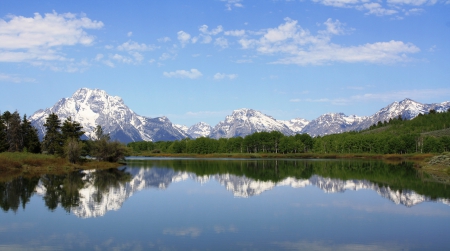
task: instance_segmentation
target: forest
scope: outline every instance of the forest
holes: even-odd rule
[[[450,151],[450,111],[439,113],[431,109],[428,114],[422,114],[411,120],[403,120],[401,116],[387,121],[380,121],[366,130],[341,133],[316,137],[312,137],[307,134],[299,134],[288,136],[276,131],[268,132],[258,132],[242,137],[213,139],[206,137],[191,139],[187,138],[182,140],[153,142],[147,141],[132,142],[127,145],[134,150],[134,154],[147,153],[176,153],[197,154],[230,153],[277,153],[281,154],[296,153],[344,154],[351,153],[386,154],[436,153]]]

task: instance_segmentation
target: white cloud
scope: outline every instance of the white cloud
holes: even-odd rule
[[[394,9],[388,9],[382,6],[379,1],[376,1],[372,2],[369,0],[313,0],[313,2],[319,3],[328,6],[343,8],[353,8],[362,11],[366,11],[365,15],[374,15],[379,16],[392,15],[397,13],[399,12]]]
[[[244,36],[245,34],[245,30],[231,30],[229,31],[225,31],[224,34],[228,36],[238,36],[236,37]]]
[[[144,56],[140,53],[132,51],[133,52],[129,52],[129,54],[133,56],[135,61],[139,63],[143,61],[144,60]]]
[[[166,60],[171,59],[175,59],[175,58],[177,55],[173,53],[163,53],[159,58],[159,60],[163,61]]]
[[[404,12],[406,16],[413,15],[419,15],[425,11],[424,9],[420,8],[411,8],[413,9],[405,10]]]
[[[411,5],[418,6],[427,4],[429,5],[433,5],[437,3],[437,0],[387,0],[388,5],[389,4],[396,5]]]
[[[372,15],[371,14],[378,16],[382,16],[391,15],[398,13],[398,11],[390,9],[384,9],[380,3],[375,3],[371,2],[373,3],[365,3],[356,7],[356,9],[361,10],[365,10],[369,11],[364,14],[368,15]]]
[[[162,37],[164,38],[160,38],[159,37],[158,42],[163,42],[163,43],[171,41],[172,40],[168,37]]]
[[[102,54],[97,54],[95,58],[95,61],[99,61],[103,59],[104,57],[104,55]]]
[[[304,29],[298,25],[296,20],[286,19],[285,23],[280,25],[276,28],[268,28],[261,37],[256,39],[248,38],[242,38],[239,41],[243,49],[253,49],[264,55],[271,55],[281,57],[281,58],[272,63],[307,65],[311,64],[318,65],[333,62],[341,62],[354,63],[358,62],[379,63],[386,64],[390,63],[411,61],[407,54],[417,53],[421,50],[413,44],[393,40],[386,42],[367,43],[362,45],[350,46],[342,46],[337,44],[331,43],[332,36],[346,33],[341,22],[329,19],[325,22],[326,30],[319,31],[317,35],[312,35],[309,30]]]
[[[201,43],[206,44],[208,44],[212,42],[212,37],[208,35],[201,35],[199,36],[203,38],[202,39]]]
[[[127,36],[130,37],[132,36],[132,32],[131,31],[127,33]]]
[[[225,5],[227,10],[232,10],[232,7],[242,8],[243,6],[243,4],[241,2],[244,0],[221,0],[222,2],[226,2],[226,4]]]
[[[95,39],[94,36],[87,34],[86,30],[91,29],[99,29],[103,27],[103,23],[99,21],[93,21],[84,15],[77,15],[70,13],[59,14],[55,12],[51,13],[47,13],[42,16],[38,13],[34,13],[34,17],[28,17],[9,15],[6,20],[0,18],[0,61],[5,62],[40,61],[63,60],[67,60],[64,55],[59,51],[61,47],[66,46],[82,45],[87,46],[92,45]]]
[[[142,43],[140,44],[134,41],[129,40],[121,45],[118,46],[117,49],[123,51],[151,51],[157,49],[158,47],[154,45],[149,45]]]
[[[30,78],[25,78],[18,76],[20,75],[16,75],[6,74],[0,73],[0,82],[7,82],[18,83],[22,83],[26,82],[28,83],[32,83],[36,82],[36,79]]]
[[[129,64],[133,63],[133,59],[122,55],[116,54],[115,54],[110,57],[110,58],[116,61],[123,63]]]
[[[180,42],[183,48],[187,43],[189,43],[190,38],[191,40],[191,36],[190,34],[183,31],[180,31],[177,33],[177,37]]]
[[[212,35],[216,35],[222,32],[223,31],[223,27],[220,25],[216,27],[216,28],[210,31],[208,30],[208,26],[206,25],[202,25],[199,29],[199,31],[203,33],[203,34]]]
[[[223,49],[227,48],[229,47],[228,42],[229,41],[225,38],[221,37],[219,38],[217,38],[214,43],[215,45],[219,46]]]
[[[112,68],[116,67],[115,66],[114,63],[109,60],[106,60],[102,61],[104,64]]]
[[[232,80],[237,78],[239,76],[236,74],[227,74],[221,73],[217,73],[214,75],[214,79],[217,80],[221,80],[226,78]]]
[[[183,70],[179,70],[172,72],[164,72],[163,75],[170,78],[183,78],[196,79],[201,77],[202,75],[202,74],[199,70],[195,69],[191,69],[190,71]]]

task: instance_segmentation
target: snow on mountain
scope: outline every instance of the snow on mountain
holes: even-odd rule
[[[257,132],[268,131],[266,132],[274,131],[278,131],[286,135],[292,135],[293,131],[287,127],[284,123],[278,121],[272,117],[255,110],[243,108],[244,109],[234,110],[232,115],[226,116],[225,120],[220,122],[215,126],[211,132],[210,137],[218,139],[219,138],[229,138],[241,136],[244,137],[247,135]]]
[[[113,140],[118,140],[125,143],[133,141],[147,140],[148,141],[171,140],[182,139],[189,136],[184,133],[173,125],[167,117],[150,118],[138,115],[125,105],[123,101],[120,97],[108,95],[105,91],[97,89],[80,88],[71,97],[61,99],[53,106],[44,110],[40,110],[34,113],[30,118],[32,125],[36,127],[41,138],[45,133],[44,123],[49,114],[54,113],[63,121],[68,117],[70,117],[81,124],[85,132],[85,136],[91,137],[97,125],[102,126],[103,130],[110,135]]]
[[[447,111],[450,107],[450,102],[446,102],[430,104],[424,104],[408,99],[393,103],[383,108],[371,116],[361,117],[354,115],[348,116],[342,113],[331,113],[325,114],[311,121],[299,118],[288,120],[277,120],[272,117],[252,109],[242,109],[236,110],[213,128],[209,125],[203,122],[198,123],[190,127],[172,124],[170,120],[166,117],[150,118],[138,115],[125,105],[120,97],[108,95],[105,91],[97,89],[80,88],[71,97],[61,99],[53,106],[44,110],[39,110],[30,117],[31,124],[36,127],[41,138],[45,132],[44,123],[49,114],[56,113],[62,121],[70,116],[74,120],[80,122],[85,132],[85,136],[90,137],[97,125],[101,125],[104,131],[110,134],[111,138],[125,143],[142,140],[153,141],[179,140],[188,137],[196,138],[201,137],[222,138],[243,137],[256,132],[269,131],[279,131],[285,135],[292,135],[298,133],[307,133],[313,136],[319,136],[355,130],[363,130],[378,122],[388,121],[401,115],[403,119],[412,119],[421,114],[428,113],[431,108],[439,112]]]
[[[414,101],[410,99],[405,99],[399,102],[394,102],[387,106],[383,108],[368,118],[359,125],[357,129],[365,129],[369,127],[374,124],[377,124],[379,120],[382,122],[387,121],[387,122],[391,119],[396,118],[400,116],[404,119],[410,120],[414,118],[420,114],[420,113],[424,114],[428,113],[430,105],[425,105]]]
[[[192,138],[207,137],[209,136],[213,128],[208,124],[203,122],[200,122],[192,126],[187,130],[187,134],[191,136]]]
[[[325,114],[312,121],[302,129],[301,133],[307,133],[313,136],[319,136],[344,132],[356,130],[356,131],[366,129],[372,125],[378,123],[378,121],[384,122],[396,118],[401,115],[403,119],[411,120],[420,114],[427,114],[432,108],[438,112],[442,112],[447,111],[450,107],[450,102],[446,102],[429,104],[423,104],[409,99],[405,99],[399,102],[394,102],[368,117],[359,117],[354,115],[348,116],[342,113],[335,113]]]
[[[184,125],[174,124],[172,125],[182,133],[187,134],[188,134],[187,132],[189,128],[190,127],[188,127]]]
[[[409,207],[428,201],[437,201],[450,206],[450,201],[447,199],[433,199],[410,190],[396,190],[364,180],[343,180],[323,177],[314,175],[307,179],[300,179],[289,177],[278,182],[256,180],[243,176],[238,176],[230,174],[222,174],[198,176],[194,173],[178,171],[167,168],[154,168],[128,168],[127,171],[133,176],[132,180],[124,184],[112,186],[105,190],[99,191],[97,186],[94,185],[94,180],[89,173],[94,171],[84,171],[86,174],[86,183],[80,191],[80,200],[77,206],[72,208],[71,212],[77,216],[83,218],[99,217],[105,215],[108,211],[115,210],[119,210],[127,199],[137,192],[146,189],[167,189],[172,183],[181,182],[190,179],[202,184],[210,181],[215,180],[225,187],[228,191],[232,192],[235,197],[246,198],[259,195],[278,186],[289,186],[293,188],[302,188],[308,186],[315,186],[327,193],[342,193],[349,190],[354,191],[365,189],[376,191],[381,196],[392,201],[396,204],[400,204]],[[46,192],[45,187],[40,182],[35,190],[38,195],[44,196]]]
[[[284,124],[295,133],[301,133],[302,129],[311,122],[307,120],[300,118],[294,118],[296,119],[286,120],[277,120],[280,122]]]
[[[360,117],[353,115],[348,116],[342,113],[328,113],[321,116],[311,121],[302,129],[301,133],[307,133],[313,136],[332,134],[341,133],[347,131],[354,130],[360,123],[366,119],[365,117]]]

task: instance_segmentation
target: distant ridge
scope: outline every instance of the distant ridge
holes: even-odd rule
[[[245,108],[235,110],[222,121],[215,126],[211,126],[204,122],[200,122],[190,127],[174,124],[166,117],[150,118],[136,114],[126,105],[120,97],[108,95],[104,90],[97,89],[81,88],[70,97],[61,99],[57,102],[52,107],[36,111],[30,118],[31,123],[36,127],[41,138],[45,133],[43,125],[47,116],[52,113],[56,113],[62,121],[69,116],[82,124],[86,137],[90,137],[97,125],[101,125],[105,131],[110,134],[111,138],[126,143],[134,141],[165,141],[180,140],[186,138],[210,137],[215,139],[222,138],[243,137],[256,132],[269,131],[279,131],[286,135],[306,133],[312,136],[319,136],[369,128],[371,125],[401,116],[405,119],[412,119],[421,113],[426,115],[432,108],[438,112],[444,112],[450,108],[450,102],[423,104],[407,98],[399,102],[394,102],[381,109],[373,115],[361,117],[354,115],[346,115],[342,113],[327,113],[311,121],[300,118],[289,120],[278,120],[257,110]]]

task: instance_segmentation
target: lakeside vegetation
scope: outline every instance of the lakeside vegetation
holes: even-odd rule
[[[83,169],[104,168],[119,167],[118,162],[124,159],[128,152],[128,148],[124,145],[117,141],[111,141],[109,135],[103,132],[102,126],[97,126],[95,133],[95,137],[87,140],[80,140],[84,133],[82,126],[76,121],[69,117],[62,122],[54,112],[48,116],[44,125],[46,134],[44,136],[42,142],[39,140],[37,129],[33,127],[25,115],[21,118],[18,112],[11,113],[7,111],[0,115],[0,171],[4,174],[54,173],[71,171]]]
[[[450,150],[450,111],[438,113],[431,109],[430,114],[422,114],[411,120],[404,120],[400,117],[375,124],[368,129],[357,132],[355,131],[315,137],[311,137],[307,134],[299,134],[292,136],[286,136],[278,132],[259,132],[243,137],[214,139],[202,137],[195,139],[186,139],[175,141],[145,142],[146,141],[128,143],[128,146],[133,150],[132,154],[138,156],[169,157],[223,158],[318,158],[325,159],[342,158],[382,159],[388,162],[415,161],[417,166],[421,166],[430,171],[450,172],[450,162],[442,162],[438,165],[431,160],[433,156],[440,155]]]

